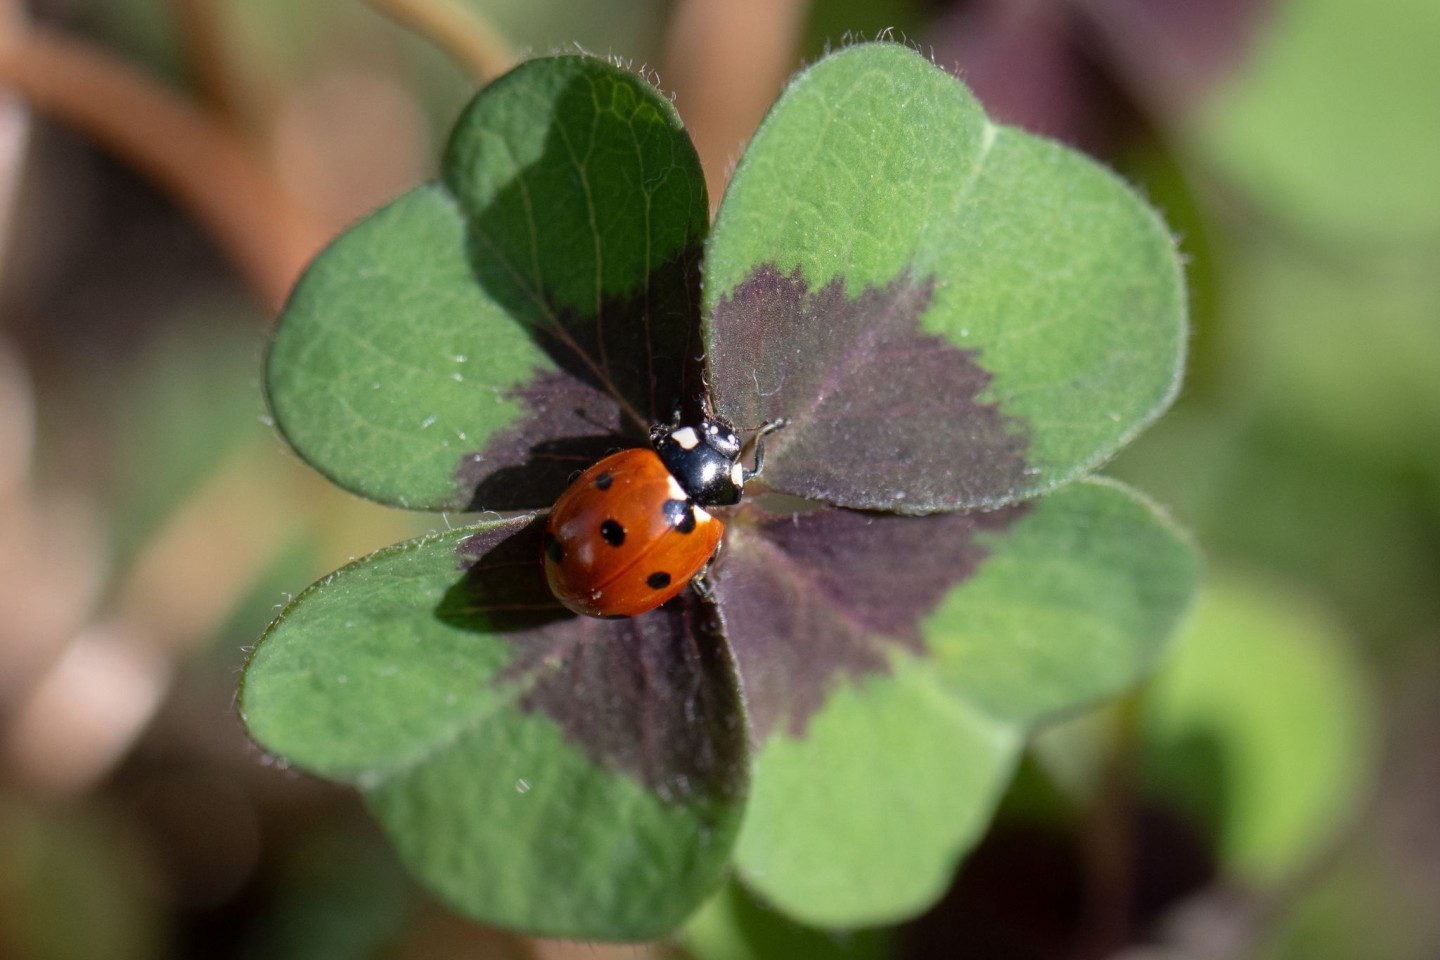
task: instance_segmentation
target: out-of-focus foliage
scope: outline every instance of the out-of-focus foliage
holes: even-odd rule
[[[245,936],[240,956],[255,960],[350,960],[377,954],[400,937],[412,918],[416,902],[407,878],[389,849],[375,836],[327,824],[308,834],[290,850],[281,864],[269,911]]]
[[[1168,665],[1144,700],[1142,773],[1149,789],[1208,827],[1220,864],[1238,880],[1259,886],[1289,881],[1328,851],[1338,831],[1353,817],[1374,772],[1370,698],[1348,647],[1350,639],[1323,610],[1258,576],[1245,577],[1217,573]]]
[[[1257,960],[1348,960],[1359,956],[1371,960],[1410,960],[1430,955],[1440,933],[1440,922],[1433,910],[1433,887],[1414,885],[1390,863],[1370,850],[1356,850],[1339,860],[1312,885],[1276,923],[1274,932],[1256,953]]]
[[[891,955],[889,938],[884,930],[826,931],[800,925],[756,900],[737,883],[731,882],[693,916],[680,939],[694,960],[765,960],[783,957],[803,957],[807,960],[881,960]]]
[[[102,806],[50,810],[0,797],[0,918],[0,954],[40,960],[86,960],[100,955],[120,960],[141,960],[160,955],[168,934],[145,841],[128,818]]]
[[[1219,173],[1246,190],[1263,214],[1276,216],[1285,227],[1318,242],[1436,243],[1440,215],[1440,113],[1433,107],[1440,88],[1440,60],[1433,55],[1440,41],[1440,8],[1428,0],[1384,0],[1363,4],[1337,0],[1276,0],[1256,29],[1249,56],[1216,90],[1196,119],[1193,134],[1199,159],[1216,163]]]

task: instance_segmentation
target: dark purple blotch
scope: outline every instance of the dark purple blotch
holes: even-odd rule
[[[1200,4],[1189,0],[1070,0],[1041,4],[1017,4],[1001,0],[980,0],[955,6],[926,32],[937,63],[950,68],[971,88],[994,120],[1053,137],[1101,157],[1117,157],[1160,118],[1169,121],[1203,104],[1207,96],[1242,64],[1272,5],[1271,0],[1219,0]]]
[[[701,248],[697,242],[655,266],[640,289],[602,298],[593,313],[555,307],[540,311],[522,301],[516,304],[516,316],[523,318],[537,341],[559,367],[577,379],[616,398],[630,417],[626,428],[637,429],[646,438],[651,424],[670,422],[678,413],[693,418],[702,408],[703,379],[699,327],[699,289]]]
[[[549,508],[579,471],[586,469],[607,454],[626,447],[645,445],[644,434],[629,429],[612,397],[561,371],[538,372],[533,379],[511,390],[507,396],[520,402],[525,411],[513,426],[494,435],[483,449],[463,454],[455,471],[458,503],[470,510],[511,510]]]
[[[1200,104],[1244,64],[1275,6],[1272,0],[1213,0],[1198,5],[1190,0],[1070,0],[1069,5],[1076,15],[1074,43],[1076,47],[1104,50],[1109,64],[1116,72],[1116,83],[1125,86],[1138,104],[1166,108],[1172,116]]]
[[[1001,535],[1030,508],[1023,504],[994,511],[909,517],[834,508],[731,525],[713,577],[715,594],[743,683],[753,734],[758,742],[781,727],[792,736],[803,736],[809,719],[837,684],[888,670],[886,661],[895,648],[923,657],[926,649],[918,626],[948,591],[974,574],[990,550],[982,535]]]
[[[607,620],[576,616],[563,608],[548,590],[541,562],[544,518],[522,518],[461,542],[456,557],[463,572],[437,609],[436,616],[458,626],[502,634],[514,649],[513,659],[494,682],[520,688],[519,708],[548,717],[598,766],[636,779],[668,802],[682,803],[696,799],[732,801],[743,795],[749,766],[743,704],[715,608],[689,591],[664,606],[641,617]]]
[[[499,248],[484,216],[472,220],[470,258],[477,281],[525,328],[560,370],[616,399],[641,435],[654,423],[669,422],[678,411],[692,417],[702,408],[703,378],[699,328],[700,238],[693,238],[689,245],[657,258],[643,282],[634,290],[606,291],[589,310],[557,304],[549,293],[520,282],[506,259],[516,252]],[[521,241],[528,251],[530,239]]]
[[[557,367],[540,373],[507,393],[525,408],[515,425],[494,435],[482,449],[463,453],[456,466],[457,503],[469,511],[539,509],[550,506],[575,474],[610,452],[626,447],[649,446],[649,426],[682,417],[696,418],[704,406],[698,328],[698,250],[696,246],[659,265],[641,290],[602,300],[595,316],[545,307],[521,297],[511,307]]]
[[[708,320],[710,382],[717,411],[744,431],[783,417],[788,425],[768,438],[764,486],[806,498],[854,508],[916,513],[997,506],[1013,500],[1026,477],[1026,423],[979,399],[992,378],[975,350],[961,350],[942,337],[922,332],[919,319],[932,298],[933,281],[916,281],[907,272],[888,284],[852,292],[839,277],[813,293],[799,270],[784,275],[774,265],[763,265],[721,300]]]

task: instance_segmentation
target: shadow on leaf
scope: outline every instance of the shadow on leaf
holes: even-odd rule
[[[560,604],[548,587],[541,562],[541,541],[545,522],[543,517],[522,517],[486,530],[460,542],[457,548],[458,561],[465,573],[447,590],[435,613],[439,619],[453,626],[480,632],[509,634],[535,630],[560,621],[575,619],[574,615]]]
[[[601,620],[574,615],[557,602],[546,584],[540,557],[544,517],[521,517],[478,533],[458,544],[456,557],[463,572],[438,605],[435,616],[462,629],[502,635],[513,647],[513,659],[494,682],[521,690],[519,708],[548,717],[598,766],[634,778],[667,802],[683,803],[698,798],[732,801],[743,793],[747,767],[746,726],[734,669],[714,606],[688,591],[663,607],[636,618]]]
[[[457,126],[446,160],[447,179],[467,217],[468,258],[476,281],[522,325],[557,368],[535,371],[533,379],[510,395],[526,408],[515,426],[479,450],[463,454],[454,473],[463,499],[473,509],[522,509],[549,506],[571,474],[608,449],[646,444],[651,424],[698,415],[704,406],[699,323],[700,260],[708,210],[698,164],[683,129],[667,120],[639,79],[598,62],[577,58],[573,75],[560,90],[547,90],[549,129],[538,157],[519,169],[506,168],[508,151],[500,150],[488,127],[506,104],[513,106],[520,81],[503,78],[479,98]]]
[[[605,394],[561,372],[544,373],[511,393],[525,405],[526,415],[513,427],[494,436],[484,449],[463,456],[454,474],[461,491],[469,491],[469,511],[543,509],[554,503],[576,474],[616,450],[646,442],[644,438],[626,432],[618,408]]]

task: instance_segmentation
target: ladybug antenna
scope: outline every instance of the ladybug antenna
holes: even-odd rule
[[[764,437],[786,426],[788,422],[785,418],[778,418],[772,421],[765,421],[750,442],[754,447],[754,468],[744,469],[742,473],[743,482],[747,482],[761,473],[764,463]]]

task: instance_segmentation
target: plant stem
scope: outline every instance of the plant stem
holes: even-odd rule
[[[224,26],[221,20],[221,8],[212,0],[170,0],[169,6],[180,33],[182,50],[199,99],[206,111],[232,125],[243,128],[240,122],[242,117],[240,87],[232,73],[230,53],[224,42]]]
[[[516,66],[520,59],[494,27],[472,11],[450,0],[365,0],[373,9],[430,41],[455,61],[480,85]]]
[[[1100,791],[1087,818],[1082,836],[1085,883],[1085,900],[1076,957],[1110,957],[1130,943],[1132,902],[1135,882],[1135,755],[1139,733],[1140,696],[1132,692],[1120,700],[1112,711],[1108,753],[1101,771]]]
[[[233,129],[181,99],[130,65],[91,44],[67,38],[48,29],[20,24],[9,16],[0,35],[0,85],[11,87],[38,111],[78,129],[150,176],[207,227],[269,309],[279,308],[304,265],[330,237],[333,231],[288,194]]]
[[[675,95],[675,102],[696,146],[706,179],[712,212],[717,208],[735,161],[793,70],[798,66],[797,49],[811,0],[681,0],[675,10],[666,36],[662,80]]]

